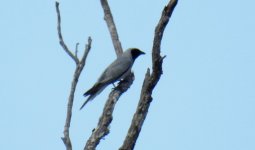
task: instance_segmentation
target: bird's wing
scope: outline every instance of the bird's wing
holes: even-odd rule
[[[111,64],[107,67],[98,80],[94,85],[94,86],[84,93],[84,96],[93,95],[97,95],[98,91],[100,91],[100,89],[104,89],[108,84],[113,83],[115,81],[116,81],[131,68],[132,64],[129,59],[126,59],[126,57],[124,57],[120,59],[117,59]],[[102,88],[103,86],[104,88]]]
[[[107,83],[112,83],[120,79],[122,75],[126,73],[132,66],[132,64],[133,64],[131,59],[127,57],[123,57],[119,56],[122,58],[117,58],[114,62],[107,67],[98,80],[98,83],[104,84]]]

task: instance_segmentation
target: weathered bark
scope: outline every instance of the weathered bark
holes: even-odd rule
[[[99,0],[101,1],[101,5],[103,9],[104,13],[104,20],[106,21],[108,29],[110,33],[112,40],[115,51],[117,56],[121,55],[123,52],[123,51],[120,40],[119,39],[118,32],[117,34],[117,29],[115,25],[111,11],[108,3],[107,0]]]
[[[65,52],[73,59],[76,65],[76,68],[74,73],[69,96],[68,100],[67,109],[66,119],[63,134],[64,132],[64,137],[61,138],[65,145],[66,149],[67,150],[72,150],[72,146],[71,141],[69,134],[69,130],[71,121],[72,114],[72,110],[74,98],[74,95],[78,81],[78,80],[83,69],[85,65],[88,54],[91,48],[92,39],[89,36],[88,40],[88,44],[85,47],[85,49],[83,55],[81,59],[79,59],[77,55],[78,51],[78,44],[76,44],[75,53],[75,54],[72,53],[65,43],[62,36],[61,29],[61,19],[59,7],[59,3],[57,2],[55,3],[57,15],[58,20],[57,24],[57,28],[58,34],[60,44]]]
[[[84,150],[95,150],[101,139],[108,134],[109,134],[109,126],[113,118],[112,116],[115,105],[118,100],[123,93],[127,91],[127,90],[133,82],[134,78],[133,74],[127,77],[126,80],[121,81],[121,83],[110,93],[107,101],[104,107],[103,113],[102,114],[99,120],[97,127],[93,130],[92,134],[88,140],[84,148]]]
[[[112,116],[115,105],[118,100],[123,93],[127,91],[127,90],[132,84],[134,80],[134,74],[130,72],[130,74],[125,80],[121,81],[117,87],[110,93],[103,110],[103,112],[100,118],[97,126],[93,131],[89,139],[88,139],[84,148],[84,150],[95,150],[101,139],[108,134],[109,134],[109,126],[112,120]],[[115,25],[111,11],[109,6],[107,0],[101,0],[101,4],[104,11],[104,18],[111,36],[112,41],[114,46],[117,57],[123,53],[122,46],[121,48],[121,43],[118,36],[117,29]]]
[[[179,0],[170,0],[168,4],[164,9],[162,13],[162,15],[157,26],[156,26],[153,44],[152,51],[152,72],[150,75],[150,71],[149,67],[148,69],[145,76],[142,88],[139,102],[135,113],[133,117],[132,122],[129,129],[126,137],[123,144],[119,149],[122,150],[133,150],[138,137],[142,127],[147,115],[150,104],[152,100],[152,93],[154,88],[158,82],[163,72],[162,70],[162,66],[163,60],[166,56],[162,57],[160,55],[160,51],[161,41],[163,36],[164,30],[178,1]]]

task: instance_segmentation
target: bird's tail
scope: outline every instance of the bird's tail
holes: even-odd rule
[[[96,84],[90,89],[86,92],[84,94],[85,97],[89,95],[89,97],[87,99],[80,108],[80,110],[91,100],[92,100],[106,88],[106,85],[102,84],[98,83],[100,84]]]
[[[92,95],[87,98],[87,99],[80,108],[80,111],[91,99],[92,101]]]

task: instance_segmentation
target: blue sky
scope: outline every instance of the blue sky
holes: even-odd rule
[[[168,149],[173,150],[255,150],[255,73],[254,69],[255,63],[255,22],[254,18],[255,10],[255,1],[250,0],[244,1],[233,0],[217,1],[180,0],[166,29],[162,43],[162,55],[167,55],[163,65],[164,74],[153,92],[153,100],[135,149],[140,150]],[[0,38],[1,44],[0,67],[1,71],[0,78],[0,99],[1,103],[0,108],[0,149],[8,150],[23,149],[33,150],[58,149],[65,149],[61,139],[65,119],[67,99],[75,66],[73,61],[65,54],[58,42],[56,22],[55,2],[50,0],[36,1],[29,0],[25,1],[14,0],[1,2],[0,9]],[[107,28],[103,18],[103,12],[99,1],[89,0],[76,0],[72,1],[62,0],[60,4],[63,34],[66,43],[71,49],[75,49],[75,44],[79,42],[80,55],[88,36],[93,38],[92,48],[78,84],[73,109],[73,117],[70,132],[74,149],[82,149],[92,130],[96,125],[107,96],[111,89],[110,86],[92,102],[87,105],[83,111],[78,110],[84,100],[83,92],[92,86],[106,66],[116,58]],[[169,1],[145,0],[113,1],[109,1],[122,44],[123,48],[136,47],[146,52],[147,55],[140,57],[132,67],[136,77],[134,84],[120,99],[116,107],[110,133],[99,145],[98,150],[119,148],[126,134],[138,101],[142,82],[147,68],[151,66],[150,54],[155,26],[158,21],[164,6]]]

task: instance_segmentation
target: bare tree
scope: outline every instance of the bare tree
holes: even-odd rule
[[[154,88],[158,82],[162,74],[162,64],[165,57],[160,55],[160,50],[161,42],[163,35],[165,27],[166,27],[178,0],[170,0],[166,7],[165,6],[158,24],[155,29],[155,32],[152,50],[152,71],[150,74],[150,69],[148,68],[145,76],[138,105],[126,137],[120,150],[130,150],[134,149],[135,144],[141,130],[144,121],[147,115],[148,110],[152,99],[152,93]],[[85,145],[84,150],[95,150],[101,139],[109,133],[109,126],[113,118],[112,116],[115,105],[118,100],[123,93],[127,91],[132,84],[134,80],[134,75],[131,71],[129,75],[125,80],[120,81],[117,87],[113,89],[110,93],[107,101],[104,107],[103,112],[99,120],[97,127],[93,131],[91,135],[87,141]],[[90,49],[92,40],[89,36],[88,43],[85,48],[84,53],[80,60],[77,55],[78,48],[78,44],[76,45],[75,54],[72,53],[64,42],[61,32],[61,20],[59,8],[59,4],[60,3],[56,2],[56,8],[58,20],[58,27],[57,27],[60,44],[66,53],[73,59],[76,64],[76,68],[74,74],[67,106],[67,115],[65,124],[64,129],[64,136],[62,139],[65,145],[67,150],[72,150],[71,140],[69,136],[69,131],[72,113],[72,109],[75,91],[78,80],[82,70],[85,65],[86,59]],[[104,11],[104,18],[111,36],[115,51],[117,56],[121,55],[123,52],[116,28],[110,8],[108,4],[107,0],[100,0],[102,7]]]

